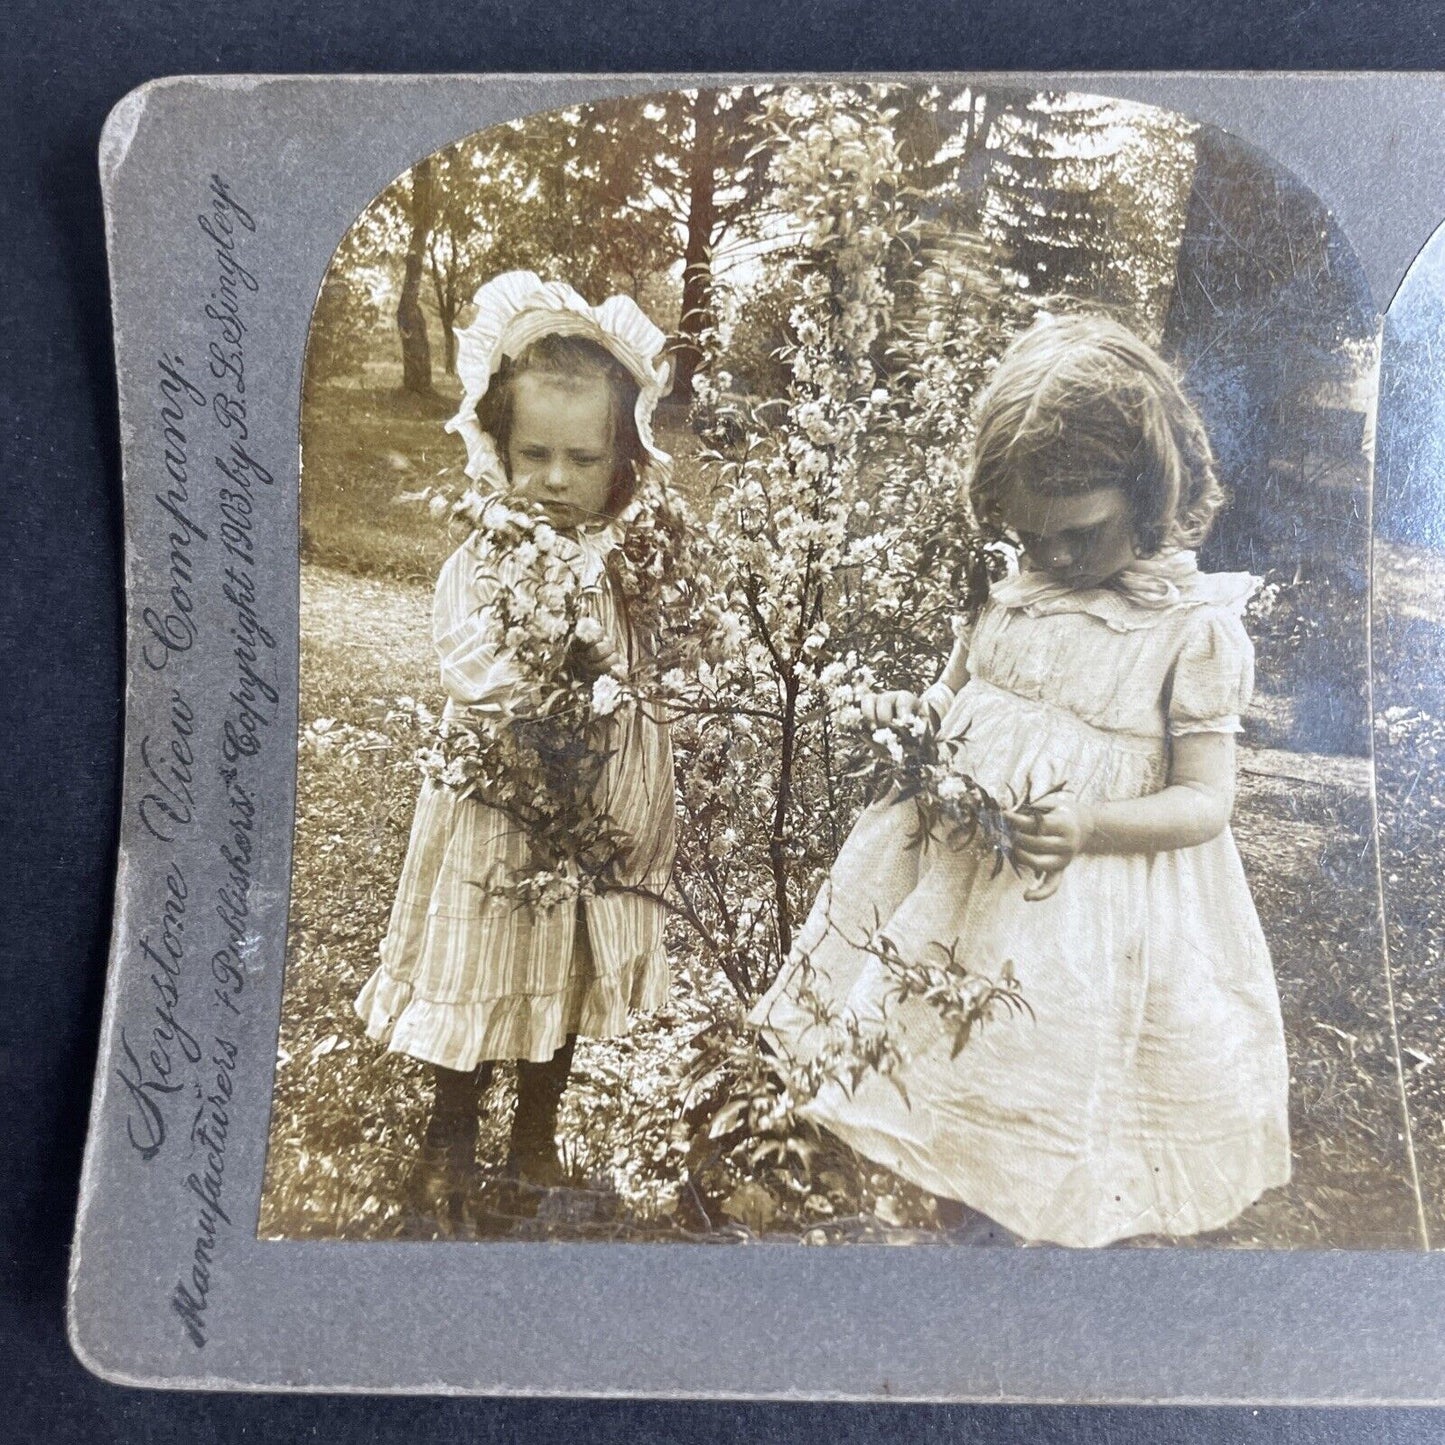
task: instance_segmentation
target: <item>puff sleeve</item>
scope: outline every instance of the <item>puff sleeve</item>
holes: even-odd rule
[[[433,605],[433,639],[440,666],[441,681],[452,704],[459,706],[500,706],[514,694],[519,677],[509,655],[500,643],[488,605],[500,582],[480,564],[470,541],[454,552],[444,565],[438,579]]]
[[[1217,608],[1204,608],[1193,614],[1171,674],[1167,714],[1170,736],[1211,732],[1237,733],[1242,729],[1241,717],[1252,698],[1254,678],[1254,648],[1237,613]]]

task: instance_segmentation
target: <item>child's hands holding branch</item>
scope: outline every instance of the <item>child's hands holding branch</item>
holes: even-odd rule
[[[1033,871],[1040,880],[1024,892],[1027,901],[1041,901],[1050,897],[1057,891],[1065,869],[1077,855],[1086,850],[1095,827],[1093,810],[1073,794],[1061,790],[1049,794],[1007,815],[1013,831],[1012,859],[1016,867]]]
[[[600,623],[592,618],[583,618],[577,626],[571,652],[583,676],[591,680],[606,674],[622,677],[626,672],[626,660],[606,635]]]
[[[912,692],[899,690],[864,696],[858,703],[864,723],[869,731],[885,728],[911,720],[920,711],[920,698]]]
[[[1193,847],[1217,837],[1228,825],[1234,801],[1234,739],[1231,733],[1184,734],[1173,740],[1167,786],[1143,797],[1086,803],[1067,790],[1057,789],[1007,814],[1013,833],[1013,859],[1018,868],[1032,868],[1041,880],[1024,894],[1031,901],[1049,898],[1057,889],[1062,872],[1081,851],[1098,854],[1137,854]]]
[[[870,732],[883,728],[908,724],[921,717],[930,729],[936,731],[947,713],[955,695],[955,690],[945,677],[921,694],[900,690],[868,695],[858,703],[864,723]]]

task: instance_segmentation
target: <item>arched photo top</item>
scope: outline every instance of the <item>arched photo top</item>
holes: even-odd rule
[[[1234,505],[1215,534],[1215,560],[1262,570],[1292,568],[1316,540],[1291,528],[1300,515],[1338,523],[1363,480],[1359,444],[1373,371],[1374,310],[1360,263],[1317,197],[1259,151],[1219,129],[1158,108],[1098,96],[962,86],[896,85],[864,87],[758,87],[655,93],[529,116],[470,135],[418,162],[375,197],[342,239],[321,287],[307,350],[307,397],[328,386],[407,394],[421,410],[455,400],[455,333],[483,279],[516,268],[568,283],[593,302],[617,291],[631,296],[671,335],[672,409],[691,402],[693,376],[711,351],[723,390],[765,401],[784,381],[777,353],[788,341],[797,220],[779,211],[778,148],[769,144],[769,108],[807,107],[825,100],[845,113],[849,94],[873,94],[887,113],[899,167],[896,182],[915,218],[910,247],[890,259],[890,280],[901,283],[892,329],[951,329],[943,345],[973,345],[983,361],[1055,296],[1111,311],[1175,360],[1203,410]],[[396,475],[399,492],[417,491],[423,477]],[[445,460],[441,443],[425,452],[429,468]],[[1319,444],[1298,446],[1305,429]]]
[[[1445,355],[1445,228],[1443,224],[1414,261],[1387,311],[1384,322],[1378,411],[1375,428],[1376,479],[1375,526],[1381,538],[1419,543],[1437,550],[1445,547],[1445,390],[1441,387],[1442,359]]]
[[[1248,144],[1179,114],[1097,95],[921,82],[684,90],[548,111],[474,133],[417,162],[369,203],[332,258],[311,325],[302,411],[301,732],[291,934],[262,1232],[266,1237],[476,1237],[920,1239],[951,1227],[935,1196],[967,1203],[1018,1236],[1080,1245],[1140,1234],[1222,1245],[1415,1247],[1420,1202],[1405,1156],[1397,1055],[1365,1071],[1348,1040],[1390,1032],[1369,805],[1367,419],[1377,324],[1360,266],[1318,198]],[[589,519],[526,518],[543,474],[562,488],[618,459],[645,387],[492,340],[503,407],[470,418],[498,453],[489,470],[448,429],[475,395],[454,339],[483,283],[542,293],[543,332],[623,297],[661,332],[673,389],[647,417],[663,467],[634,512],[594,493]],[[815,947],[851,939],[834,997],[789,996],[826,1022],[859,985],[905,994],[945,1036],[935,1074],[860,1032],[786,1087],[752,1032]],[[1098,806],[1153,798],[1192,755],[1216,804],[1200,833],[1140,833],[1116,855],[1021,842],[1056,791]],[[621,829],[602,860],[553,828],[557,795],[587,824],[600,793],[573,786],[621,758],[667,886],[619,890],[610,867],[639,844]],[[1034,1151],[1028,1190],[979,1180],[935,1131],[912,1153],[886,1076],[896,1064],[902,1097],[934,1121],[972,1098],[980,1150]],[[1176,1169],[1155,1193],[1153,1160],[1097,1156],[1084,1058],[1151,1062],[1103,1085],[1116,1121],[1153,1118]],[[797,1106],[842,1079],[884,1123],[819,1141]],[[558,1150],[538,1171],[572,1198],[528,1215],[498,1181],[545,1134]],[[617,891],[662,911],[620,963],[606,921]],[[574,723],[552,768],[517,753],[560,697]],[[1051,1129],[1091,1158],[1077,1196],[1044,1156]],[[918,853],[933,827],[971,863],[945,880]],[[505,904],[526,923],[494,950],[475,943]],[[560,1061],[546,1109],[523,1067]],[[514,988],[520,936],[541,950]],[[571,581],[537,573],[560,556],[579,562]]]

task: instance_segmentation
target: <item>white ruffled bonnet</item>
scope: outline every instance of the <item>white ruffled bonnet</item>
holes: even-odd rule
[[[640,388],[634,415],[639,438],[652,464],[666,475],[672,458],[657,446],[651,426],[654,409],[669,387],[669,366],[661,356],[666,339],[664,334],[627,295],[612,295],[595,308],[564,282],[544,282],[530,270],[498,274],[475,292],[476,315],[468,327],[457,329],[457,373],[464,389],[459,411],[446,424],[446,430],[460,435],[467,449],[466,475],[474,481],[489,480],[500,489],[505,488],[505,474],[492,437],[480,426],[475,410],[505,358],[514,358],[540,337],[552,333],[585,337],[599,344],[624,365]]]

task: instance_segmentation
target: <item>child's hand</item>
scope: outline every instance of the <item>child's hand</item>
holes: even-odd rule
[[[607,674],[622,677],[626,670],[625,659],[611,642],[605,639],[601,642],[590,644],[579,644],[574,647],[574,654],[577,658],[585,675],[594,678]]]
[[[606,674],[622,677],[626,671],[625,659],[594,619],[586,618],[579,624],[570,650],[583,676],[594,679]]]
[[[1013,831],[1013,862],[1018,868],[1032,870],[1040,880],[1023,894],[1027,901],[1040,901],[1051,897],[1060,884],[1063,871],[1086,846],[1093,829],[1092,811],[1074,795],[1060,790],[1008,815]]]
[[[864,723],[870,732],[912,719],[919,712],[920,700],[916,694],[906,691],[892,691],[879,694],[871,694],[860,700],[859,705]]]

